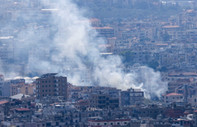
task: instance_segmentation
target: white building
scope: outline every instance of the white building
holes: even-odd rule
[[[170,93],[168,94],[163,96],[164,102],[165,104],[169,104],[175,102],[184,102],[184,98],[183,94],[174,93]]]

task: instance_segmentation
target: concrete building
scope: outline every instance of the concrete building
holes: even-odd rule
[[[7,108],[9,104],[10,103],[6,100],[1,100],[0,103],[0,121],[3,121],[4,120],[4,116],[7,115]]]
[[[10,97],[9,96],[11,95],[10,86],[11,85],[10,81],[4,81],[2,88],[2,96]]]
[[[23,85],[20,89],[20,93],[27,95],[31,95],[35,94],[36,88],[36,84],[32,84],[34,83],[30,84],[27,84]]]
[[[130,120],[128,119],[118,119],[116,120],[89,120],[88,123],[88,127],[114,127],[119,126],[117,127],[125,126],[123,127],[128,126],[129,126]]]
[[[184,102],[184,95],[182,94],[174,93],[170,93],[168,94],[164,96],[163,95],[165,104],[170,104],[174,102]]]
[[[0,82],[1,85],[0,86],[1,94],[0,95],[6,97],[4,96],[10,97],[8,96],[13,96],[18,94],[31,95],[35,94],[36,84],[32,83],[33,84],[29,84],[25,83],[25,79],[14,79],[16,80],[11,80],[3,81],[2,83]]]
[[[68,97],[68,93],[67,91],[68,87],[67,82],[67,77],[59,76],[57,76],[57,73],[47,73],[49,74],[45,74],[41,76],[41,77],[36,80],[36,84],[37,98],[39,99],[43,99],[44,97],[61,96],[62,96],[66,101]]]
[[[134,104],[138,103],[142,103],[142,102],[144,98],[144,92],[140,90],[134,89],[130,88],[132,89],[128,89],[127,91],[122,91],[120,95],[121,105],[122,106],[134,105]]]
[[[103,36],[107,38],[111,38],[114,37],[114,29],[111,27],[94,27],[94,28],[100,35],[98,36]]]
[[[90,107],[94,108],[107,109],[114,109],[119,108],[119,98],[117,97],[113,97],[108,94],[104,94],[103,93],[99,94],[92,94],[92,96],[90,98]]]
[[[21,87],[25,85],[25,79],[18,79],[14,80],[10,80],[10,96],[16,95],[20,93],[21,93],[20,90]]]
[[[2,75],[0,75],[0,96],[2,96],[2,89],[4,81],[4,76]]]

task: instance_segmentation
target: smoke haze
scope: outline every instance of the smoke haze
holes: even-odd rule
[[[147,67],[140,67],[131,71],[130,73],[126,73],[122,70],[123,66],[120,56],[112,56],[104,57],[100,55],[101,51],[99,50],[98,46],[105,43],[105,39],[97,37],[97,32],[92,28],[88,19],[84,16],[85,10],[78,8],[71,0],[57,0],[53,2],[42,1],[42,8],[36,11],[31,11],[24,13],[25,9],[17,12],[17,21],[10,25],[16,29],[21,28],[14,33],[14,62],[9,65],[9,69],[2,69],[2,73],[9,77],[15,75],[30,75],[31,74],[36,75],[53,72],[68,76],[68,81],[76,85],[93,85],[108,86],[126,90],[131,87],[136,88],[140,88],[144,91],[147,98],[150,98],[155,96],[160,97],[161,94],[165,92],[167,88],[166,83],[161,81],[160,73],[156,72],[152,69]],[[29,21],[33,21],[33,23],[29,24]],[[5,29],[9,27],[11,26],[6,26]]]

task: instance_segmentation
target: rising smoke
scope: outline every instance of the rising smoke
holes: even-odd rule
[[[131,87],[136,88],[140,88],[144,91],[147,98],[156,96],[159,97],[162,93],[166,91],[166,83],[162,82],[160,77],[160,73],[156,72],[152,69],[147,67],[140,67],[129,73],[125,73],[123,70],[123,65],[120,56],[113,56],[103,57],[100,55],[101,51],[99,50],[98,45],[105,43],[105,39],[97,37],[97,33],[91,26],[88,19],[84,15],[85,11],[80,9],[70,0],[57,0],[53,2],[42,1],[42,8],[34,12],[30,11],[24,13],[24,10],[17,12],[18,17],[15,22],[11,24],[14,28],[19,30],[13,35],[15,36],[14,53],[14,66],[10,67],[9,73],[13,72],[17,75],[21,75],[22,69],[23,75],[34,74],[39,74],[55,72],[62,74],[67,74],[69,82],[78,85],[84,84],[89,85],[91,84],[103,86],[110,86],[125,90]]]

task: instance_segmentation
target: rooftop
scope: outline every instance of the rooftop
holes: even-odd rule
[[[165,96],[182,96],[182,94],[174,93],[170,93]]]
[[[0,101],[0,105],[2,105],[8,103],[10,101],[4,100],[2,101]]]
[[[26,108],[17,108],[14,110],[19,111],[30,111],[30,109]]]
[[[117,119],[113,120],[90,120],[88,121],[95,122],[112,122],[125,121],[130,121],[130,119]]]
[[[93,27],[96,29],[114,29],[111,27]]]
[[[172,26],[174,25],[166,25],[168,26],[163,26],[163,28],[179,28],[181,26],[176,25]]]

